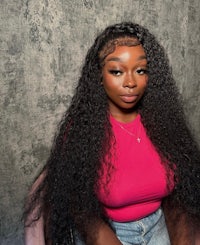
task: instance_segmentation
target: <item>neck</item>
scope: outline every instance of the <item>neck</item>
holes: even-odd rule
[[[117,121],[121,122],[126,123],[130,122],[134,120],[138,114],[138,113],[139,112],[135,111],[131,113],[124,113],[110,112],[110,113]]]

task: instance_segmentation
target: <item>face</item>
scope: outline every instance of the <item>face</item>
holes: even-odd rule
[[[129,46],[117,46],[113,53],[109,54],[105,59],[104,64],[102,71],[103,78],[102,82],[109,101],[109,107],[111,115],[122,114],[128,112],[132,113],[135,112],[136,114],[136,105],[144,94],[147,84],[148,79],[147,70],[147,62],[145,52],[141,45],[127,47]]]

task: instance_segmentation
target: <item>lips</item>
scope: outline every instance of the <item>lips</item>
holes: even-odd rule
[[[124,94],[126,95],[121,95],[120,98],[121,98],[123,102],[128,103],[132,103],[136,101],[138,97],[138,95]]]

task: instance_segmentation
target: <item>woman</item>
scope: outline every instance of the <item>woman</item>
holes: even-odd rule
[[[188,129],[179,96],[166,55],[162,47],[148,30],[136,24],[126,22],[107,27],[96,39],[93,45],[88,52],[74,97],[62,121],[54,141],[50,156],[45,167],[33,186],[27,202],[25,214],[26,225],[25,236],[26,244],[89,244],[97,245],[143,244],[156,245],[179,244],[184,245],[198,244],[198,228],[200,217],[200,152]]]

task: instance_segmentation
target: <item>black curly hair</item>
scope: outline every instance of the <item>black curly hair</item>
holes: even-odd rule
[[[200,192],[194,193],[194,190],[200,190],[200,151],[188,128],[183,109],[182,102],[171,71],[167,57],[163,48],[149,31],[140,25],[129,22],[124,22],[107,27],[96,39],[93,45],[88,51],[78,84],[70,105],[63,118],[56,134],[49,158],[43,170],[45,176],[43,180],[33,193],[26,206],[25,219],[36,209],[35,216],[31,222],[37,221],[42,214],[45,218],[46,240],[51,240],[53,244],[75,244],[75,235],[77,230],[86,240],[87,229],[92,221],[93,226],[98,217],[106,220],[102,207],[97,198],[98,180],[102,175],[101,167],[103,162],[107,164],[109,172],[108,179],[113,170],[112,164],[106,158],[109,154],[113,135],[109,119],[109,110],[107,96],[101,83],[102,75],[102,62],[100,53],[108,43],[121,38],[130,38],[137,39],[144,49],[147,57],[149,77],[146,91],[138,106],[138,110],[141,115],[141,119],[149,137],[157,150],[167,170],[168,176],[171,168],[175,174],[175,188],[171,196],[172,201],[176,206],[181,208],[191,215],[200,215]]]

